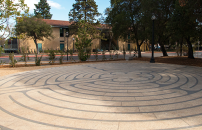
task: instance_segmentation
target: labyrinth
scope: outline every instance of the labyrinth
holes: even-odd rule
[[[165,129],[180,129],[197,130],[202,129],[202,68],[198,67],[183,66],[163,64],[137,63],[124,62],[126,63],[111,63],[89,64],[59,67],[42,69],[14,74],[0,78],[0,127],[2,130],[19,129],[33,130],[70,129],[88,129],[121,130],[150,129],[154,130]]]

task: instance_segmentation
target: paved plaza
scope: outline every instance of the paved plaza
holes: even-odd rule
[[[171,129],[202,130],[202,68],[198,67],[182,66],[176,65],[151,63],[145,62],[126,61],[113,63],[109,62],[96,64],[87,64],[49,68],[28,71],[0,77],[0,128],[3,130],[17,129],[22,130],[45,130],[68,129],[83,129],[126,130],[150,130]]]

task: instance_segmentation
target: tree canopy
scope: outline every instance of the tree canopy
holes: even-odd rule
[[[29,16],[31,17],[24,17],[23,20],[19,19],[17,24],[16,25],[16,34],[22,38],[30,38],[34,40],[36,47],[37,53],[38,51],[38,47],[37,40],[42,40],[43,42],[44,38],[46,38],[50,40],[50,38],[53,38],[52,32],[52,28],[51,25],[46,24],[46,22],[45,22],[41,19],[34,16]]]
[[[139,0],[134,1],[130,0],[119,0],[115,1],[112,1],[112,8],[110,12],[109,10],[108,16],[106,20],[106,22],[112,25],[112,30],[114,34],[115,37],[119,37],[124,40],[127,41],[129,41],[136,42],[138,51],[139,57],[141,57],[141,54],[140,47],[146,38],[145,31],[145,25],[147,25],[143,23],[144,21],[140,18],[142,18],[141,1]]]
[[[167,53],[163,45],[170,43],[169,41],[171,38],[177,41],[177,37],[185,39],[189,48],[188,58],[194,58],[193,55],[192,41],[195,39],[199,39],[201,30],[202,14],[202,1],[200,0],[141,0],[111,0],[111,9],[108,14],[106,21],[111,24],[113,28],[113,32],[117,37],[121,37],[127,41],[127,35],[130,35],[131,39],[137,43],[137,47],[141,45],[141,41],[139,45],[139,41],[147,39],[151,42],[152,34],[152,22],[151,18],[154,14],[156,18],[155,21],[155,39],[156,43],[160,44],[163,55],[167,57]]]
[[[73,6],[73,10],[72,8],[69,13],[69,17],[70,21],[78,22],[79,21],[84,20],[85,22],[89,22],[93,23],[95,21],[95,17],[99,16],[101,14],[98,11],[98,6],[97,6],[95,1],[93,0],[77,0],[75,4],[71,5]]]
[[[28,13],[29,9],[25,3],[24,4],[24,0],[19,0],[18,2],[11,0],[0,0],[0,32],[3,34],[0,34],[0,38],[7,38],[11,31],[10,24],[9,20],[15,18],[13,17],[22,16],[27,13]]]
[[[36,9],[34,9],[34,13],[36,17],[37,16],[40,17],[40,16],[44,19],[51,19],[52,18],[52,14],[50,14],[50,10],[51,8],[47,2],[47,0],[39,0],[41,1],[37,3],[39,4],[35,4]]]

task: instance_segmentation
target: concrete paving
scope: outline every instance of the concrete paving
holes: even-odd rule
[[[23,130],[34,130],[38,129],[42,130],[69,129],[79,129],[130,130],[152,129],[156,130],[163,129],[177,129],[202,130],[202,68],[198,67],[183,66],[166,64],[148,63],[141,63],[133,61],[124,61],[126,62],[111,63],[89,64],[70,66],[64,66],[52,68],[48,68],[23,72],[2,77],[0,77],[0,128],[4,130],[16,129]]]

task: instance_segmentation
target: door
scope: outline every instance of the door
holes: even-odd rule
[[[42,52],[42,43],[38,43],[38,48],[39,52]]]
[[[64,51],[64,44],[62,42],[60,45],[60,50]]]
[[[128,52],[130,49],[130,44],[128,44]]]

